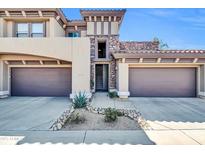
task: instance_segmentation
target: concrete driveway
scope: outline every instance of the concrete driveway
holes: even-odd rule
[[[205,100],[198,98],[130,98],[130,102],[133,103],[134,107],[140,111],[143,115],[143,116],[146,120],[155,121],[177,122],[186,123],[201,123],[205,122]]]
[[[135,109],[141,112],[144,118],[149,121],[154,121],[172,123],[184,123],[191,124],[195,123],[196,124],[200,124],[205,122],[205,99],[195,98],[178,98],[162,97],[164,98],[156,97],[130,97],[126,100],[112,99],[108,98],[106,93],[96,93],[91,104],[93,107],[97,107],[108,108],[108,107],[122,109]]]
[[[205,144],[205,100],[198,98],[130,98],[130,103],[137,109],[141,112],[143,116],[149,124],[153,130],[145,130],[145,132],[149,138],[157,144]]]
[[[127,100],[111,99],[107,97],[107,94],[103,93],[96,93],[93,100],[92,105],[95,107],[101,107],[105,108],[108,107],[112,107],[122,109],[135,109],[141,112],[142,116],[146,119],[147,123],[151,126],[151,130],[144,130],[145,133],[144,138],[147,138],[157,144],[205,144],[205,100],[198,98],[170,98],[166,97],[162,98],[152,97],[131,97]]]
[[[68,99],[69,98],[63,97],[8,97],[10,98],[0,99],[0,131],[15,130],[49,130],[50,127],[53,123],[65,110],[71,106],[71,104]]]

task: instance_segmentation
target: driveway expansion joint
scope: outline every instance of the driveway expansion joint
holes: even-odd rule
[[[84,134],[83,141],[82,143],[85,143],[86,136],[87,134],[87,129]]]
[[[179,130],[179,131],[189,138],[191,139],[200,145],[202,144],[196,140],[181,130]]]

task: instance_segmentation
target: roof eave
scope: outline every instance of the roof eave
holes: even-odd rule
[[[57,8],[0,8],[0,11],[52,11],[56,12],[57,15],[60,16],[60,17],[63,22],[63,23],[67,25],[67,20],[64,14],[61,9]]]
[[[112,16],[123,17],[126,11],[126,9],[112,10],[93,10],[95,9],[91,10],[86,10],[82,9],[81,8],[80,13],[82,17],[89,16]]]
[[[112,53],[112,54],[115,59],[128,58],[205,58],[205,53]]]

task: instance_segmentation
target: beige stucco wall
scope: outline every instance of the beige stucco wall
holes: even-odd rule
[[[46,27],[45,31],[46,35],[46,37],[50,37],[50,21],[46,21],[45,23]]]
[[[118,22],[111,22],[111,34],[114,35],[118,35],[119,28],[118,27]]]
[[[87,31],[86,30],[82,30],[80,36],[81,37],[86,37],[87,33]]]
[[[3,37],[4,31],[4,22],[3,18],[0,18],[0,37]]]
[[[198,91],[198,95],[204,97],[205,97],[205,65],[200,65],[198,72],[198,77],[199,75],[198,82],[198,87],[199,85]]]
[[[28,54],[32,55],[41,56],[59,59],[68,61],[72,61],[72,53],[75,49],[75,45],[74,47],[73,45],[74,42],[78,42],[78,45],[83,47],[84,46],[80,44],[84,41],[86,41],[87,38],[85,38],[81,40],[81,38],[77,39],[67,38],[63,37],[45,38],[10,38],[6,37],[8,38],[0,38],[0,54],[3,53],[8,53],[13,54],[17,53],[22,54]]]
[[[4,90],[3,89],[3,61],[0,60],[0,91]]]
[[[6,65],[1,59],[0,62],[0,93],[6,91],[8,91],[8,65]]]
[[[94,35],[94,22],[87,22],[87,35]]]
[[[80,46],[78,41],[74,41],[73,44],[74,48],[75,46],[74,52],[72,52],[72,58],[73,56],[72,63],[72,92],[73,94],[80,91],[84,91],[88,93],[90,93],[90,43],[88,39],[84,39],[86,40],[81,40],[81,44]]]
[[[102,35],[102,26],[101,28],[102,22],[97,22],[97,35]]]
[[[52,37],[64,37],[65,35],[65,31],[59,24],[56,20],[57,19],[51,18],[49,20],[49,36]]]
[[[2,18],[0,18],[0,37],[6,37],[7,33],[7,22]]]
[[[103,25],[104,29],[104,35],[108,35],[108,22],[104,22],[104,27]]]
[[[129,84],[128,86],[129,80],[129,68],[127,63],[118,63],[118,80],[117,82],[118,86],[117,84],[118,90],[118,94],[120,98],[127,98],[129,95]]]
[[[8,65],[4,63],[3,64],[3,91],[8,91],[9,90],[8,87],[9,89],[8,85],[9,76],[8,72],[9,74],[8,69]]]
[[[205,70],[203,69],[205,69],[204,65],[201,65],[200,68],[200,91],[204,92],[205,89],[204,84]]]
[[[15,23],[11,21],[7,21],[6,24],[6,31],[7,29],[6,34],[5,36],[10,37],[15,37],[15,31],[14,26],[15,28]]]

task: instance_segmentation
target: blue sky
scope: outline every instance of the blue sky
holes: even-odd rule
[[[205,9],[144,9],[138,8],[140,9],[127,9],[120,31],[120,40],[141,41],[147,41],[151,40],[155,37],[159,38],[168,44],[170,49],[205,49]],[[82,19],[79,11],[81,9],[72,9],[62,9],[65,15],[70,19]]]

